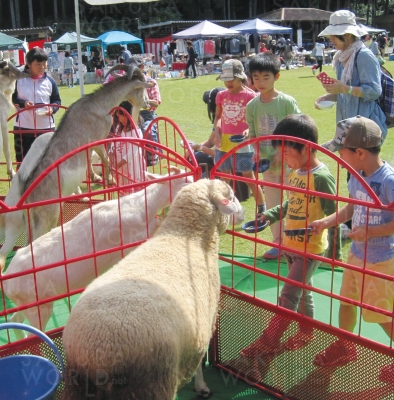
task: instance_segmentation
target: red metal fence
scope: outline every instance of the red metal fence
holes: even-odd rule
[[[344,255],[342,261],[330,256],[311,254],[306,251],[308,240],[295,234],[305,247],[296,249],[283,242],[285,226],[280,225],[280,241],[274,244],[269,229],[258,233],[246,233],[238,226],[231,226],[221,240],[232,250],[227,254],[220,254],[221,270],[226,270],[228,279],[223,284],[216,332],[211,350],[211,359],[215,365],[255,386],[281,398],[298,399],[393,399],[393,380],[385,375],[393,360],[394,353],[391,342],[378,325],[365,322],[361,314],[364,309],[385,317],[391,325],[388,334],[393,332],[393,310],[370,302],[366,295],[377,288],[368,287],[366,277],[379,277],[387,288],[387,293],[379,293],[374,298],[384,302],[392,297],[393,275],[370,270],[365,262],[360,267],[348,262],[346,252],[350,242],[343,243]],[[367,217],[378,211],[388,213],[394,211],[392,205],[383,205],[374,192],[359,175],[336,156],[320,147],[298,139],[290,138],[305,145],[311,155],[311,150],[316,148],[320,159],[327,164],[335,180],[335,193],[329,194],[315,190],[310,184],[314,175],[307,173],[307,185],[298,187],[287,181],[288,170],[282,161],[277,173],[278,180],[266,179],[266,172],[257,174],[254,179],[219,172],[220,163],[214,167],[211,177],[231,180],[235,188],[238,181],[269,188],[276,188],[280,194],[280,202],[286,201],[288,193],[295,192],[308,203],[323,199],[337,203],[335,213],[346,204],[352,203],[364,206]],[[62,310],[53,314],[64,325],[76,296],[83,291],[83,286],[73,287],[66,283],[66,291],[40,297],[36,278],[46,270],[61,268],[67,277],[68,268],[74,263],[91,259],[95,269],[100,256],[123,251],[143,241],[125,243],[119,242],[104,250],[92,249],[89,253],[67,258],[67,250],[58,261],[13,274],[3,274],[0,278],[2,309],[0,317],[7,321],[15,311],[38,310],[55,301]],[[160,144],[145,139],[113,138],[94,143],[104,145],[109,149],[121,144],[137,147],[138,165],[143,165],[147,151],[158,155],[159,162],[149,168],[150,172],[164,174],[169,166],[179,166],[185,170],[181,177],[193,176],[197,180],[202,172],[197,168],[194,154],[189,160],[184,157],[186,150],[192,153],[190,147],[180,146],[180,140],[188,141],[178,126],[167,118],[161,117],[153,122],[145,135],[148,139],[153,125],[157,124]],[[92,209],[93,205],[105,200],[118,201],[129,193],[145,192],[151,182],[124,179],[131,175],[130,170],[119,172],[115,167],[120,163],[115,154],[110,167],[117,184],[110,186],[92,183],[88,173],[82,186],[83,194],[67,195],[48,202],[60,205],[60,228],[83,209]],[[276,247],[280,250],[323,263],[313,275],[314,283],[293,280],[288,277],[286,264],[278,260],[265,263],[261,262],[261,255],[268,247]],[[314,319],[306,315],[304,297],[296,313],[280,306],[278,299],[285,282],[313,294],[316,304]],[[4,282],[30,275],[35,296],[34,301],[16,306],[7,299],[3,291]],[[242,351],[257,340],[272,320],[285,327],[278,346],[270,353],[261,351],[265,343],[259,344],[253,356],[244,356]],[[353,352],[349,359],[332,365],[319,365],[319,353],[340,338]],[[339,292],[344,270],[360,272],[362,277],[360,300],[350,300]],[[340,329],[337,323],[340,303],[355,306],[357,324],[353,333]],[[16,341],[12,332],[1,338],[0,357],[26,350],[35,339]],[[364,200],[349,199],[346,186],[346,172],[348,168],[363,183],[366,195]],[[286,346],[288,339],[304,328],[313,332],[311,339],[300,348],[289,350]],[[0,203],[1,214],[24,210],[28,215],[30,208],[49,203],[26,203],[27,192],[15,206],[10,207]],[[87,145],[56,161],[46,172],[59,171],[63,162],[83,151],[88,164],[92,145]],[[252,197],[245,205],[247,220],[254,220],[257,211]],[[61,328],[50,327],[49,332],[61,347],[60,335]],[[262,141],[273,139],[269,136],[248,142],[258,146]],[[122,217],[119,206],[118,231],[122,233]],[[339,237],[335,235],[334,248],[340,246]],[[94,237],[94,219],[91,218],[91,236]],[[168,181],[176,178],[168,177],[154,180]],[[64,251],[66,240],[64,234],[61,238]],[[44,173],[31,188],[46,177]],[[40,323],[38,327],[44,331],[49,329]],[[306,229],[310,222],[307,217],[304,222]],[[80,242],[81,247],[90,247],[84,242]],[[133,161],[126,158],[127,165]],[[228,158],[236,152],[230,151]],[[34,266],[34,245],[32,261]]]

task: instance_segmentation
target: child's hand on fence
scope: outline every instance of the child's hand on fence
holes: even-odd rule
[[[312,233],[314,234],[318,234],[322,233],[322,231],[326,228],[325,224],[323,220],[316,220],[309,224],[309,228],[310,226],[312,229]]]

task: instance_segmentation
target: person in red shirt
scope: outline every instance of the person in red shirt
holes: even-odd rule
[[[263,41],[260,45],[260,53],[264,52],[268,52],[268,50],[265,43]]]

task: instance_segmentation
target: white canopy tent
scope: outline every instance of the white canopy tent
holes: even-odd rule
[[[358,24],[359,26],[365,30],[370,34],[382,33],[386,33],[387,31],[384,29],[375,28],[361,24]]]
[[[234,36],[241,35],[239,31],[233,29],[229,29],[213,23],[207,20],[205,20],[187,29],[172,35],[173,39],[193,39],[213,37],[219,37]]]

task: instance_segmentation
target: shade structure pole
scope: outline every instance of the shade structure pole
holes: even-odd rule
[[[83,72],[82,55],[81,44],[80,29],[79,8],[79,0],[74,0],[75,10],[76,27],[77,39],[78,62],[78,72],[80,88],[80,92],[81,98],[84,94],[84,85]]]

